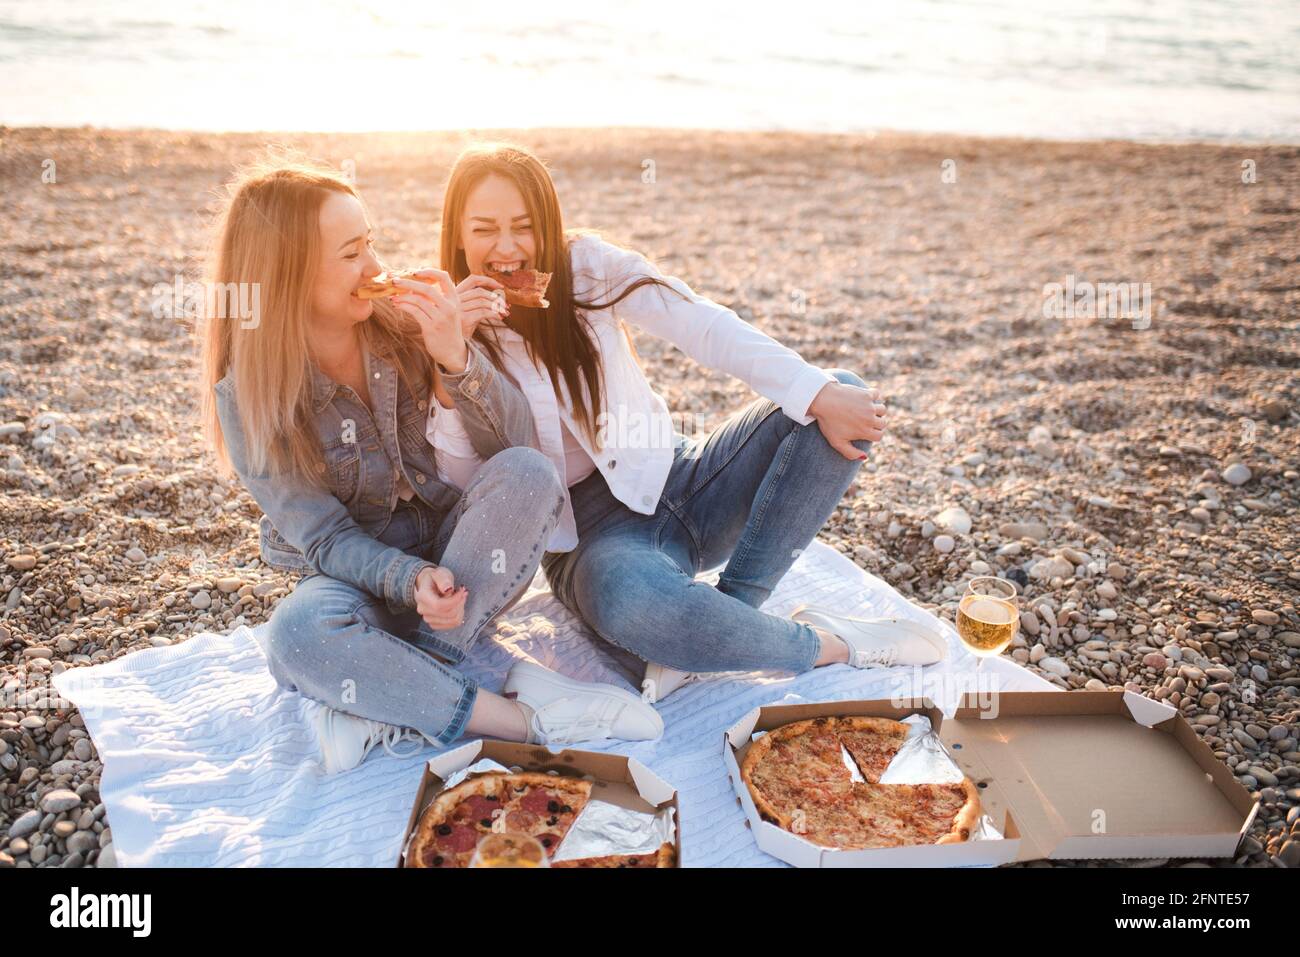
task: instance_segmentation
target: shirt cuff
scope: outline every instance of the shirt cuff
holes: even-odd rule
[[[480,396],[490,373],[490,365],[474,343],[467,341],[467,359],[465,368],[462,372],[453,374],[440,367],[440,373],[444,383],[454,398],[461,397],[473,400]]]
[[[795,380],[787,391],[785,398],[781,406],[786,415],[801,425],[807,425],[814,421],[812,416],[808,415],[807,410],[817,395],[826,384],[838,381],[830,373],[809,365]]]
[[[418,575],[426,567],[437,568],[434,564],[419,558],[409,556],[397,563],[397,569],[393,579],[393,587],[388,597],[389,609],[395,613],[408,610],[415,605],[415,588]]]

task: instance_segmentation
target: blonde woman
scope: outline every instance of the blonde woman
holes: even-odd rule
[[[863,667],[934,663],[947,652],[943,635],[904,620],[855,620],[825,609],[803,608],[787,619],[763,612],[759,607],[839,503],[872,443],[884,435],[886,410],[879,396],[850,371],[817,369],[728,310],[660,272],[642,256],[589,235],[564,232],[558,196],[547,170],[535,155],[518,147],[491,144],[468,149],[453,167],[443,202],[441,264],[457,282],[530,268],[552,274],[544,310],[512,306],[504,319],[485,312],[467,326],[499,367],[518,382],[533,410],[542,449],[565,480],[566,502],[542,564],[557,596],[601,636],[647,660],[645,697],[655,701],[703,672],[770,669],[797,672],[838,662]],[[625,322],[668,340],[705,366],[732,373],[764,397],[735,412],[712,434],[692,442],[674,432],[665,401],[651,388],[630,345]],[[438,408],[429,431],[438,467],[452,482],[466,482],[481,463],[456,409]],[[717,588],[694,580],[698,571],[723,564]]]
[[[663,728],[653,709],[625,689],[575,682],[535,666],[516,667],[507,678],[511,699],[484,690],[455,668],[491,620],[526,590],[563,507],[563,490],[552,464],[535,448],[536,432],[523,395],[461,333],[462,326],[494,314],[493,281],[478,277],[454,285],[441,270],[421,271],[392,302],[361,299],[355,291],[382,271],[365,208],[347,178],[307,163],[270,162],[244,172],[231,184],[210,269],[211,289],[258,283],[261,310],[253,323],[209,318],[203,331],[201,391],[205,429],[222,466],[234,468],[262,510],[260,556],[270,566],[305,575],[271,615],[264,645],[276,681],[326,704],[317,723],[326,771],[351,769],[378,742],[389,750],[402,739],[444,745],[464,734],[553,742],[605,737],[654,739]],[[424,435],[433,398],[456,412],[484,466],[462,489],[441,481]]]

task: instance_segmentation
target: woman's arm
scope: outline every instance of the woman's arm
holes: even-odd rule
[[[440,369],[441,381],[449,394],[475,452],[484,462],[506,448],[517,446],[540,447],[530,405],[518,386],[493,365],[479,345],[472,340],[466,340],[469,357],[461,373],[453,374]]]
[[[358,526],[344,505],[326,489],[284,476],[253,473],[248,464],[246,441],[231,385],[224,380],[216,385],[217,408],[230,461],[244,484],[280,535],[301,553],[311,569],[355,586],[385,600],[394,613],[414,607],[416,580],[422,569],[438,566],[380,542]]]
[[[575,287],[596,280],[590,295],[582,288],[582,297],[606,301],[643,275],[666,281],[671,290],[651,283],[638,288],[614,307],[614,315],[674,344],[702,366],[731,374],[781,407],[787,416],[805,426],[814,420],[807,409],[824,386],[836,381],[832,375],[805,362],[798,354],[764,334],[729,309],[698,294],[678,278],[667,277],[640,254],[587,237],[574,245],[591,244],[579,254],[586,261],[574,261]]]

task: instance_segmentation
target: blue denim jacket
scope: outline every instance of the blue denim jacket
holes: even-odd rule
[[[378,355],[368,355],[369,388],[374,414],[351,388],[337,383],[311,365],[314,423],[322,445],[327,489],[292,476],[251,472],[230,372],[215,385],[216,404],[231,464],[264,513],[260,525],[260,556],[267,565],[289,572],[317,572],[353,584],[386,601],[392,611],[413,607],[416,576],[430,562],[378,541],[391,519],[400,470],[417,497],[441,514],[458,502],[461,492],[437,479],[433,448],[425,435],[432,383],[419,383],[415,395],[402,385],[395,364]],[[474,342],[468,342],[469,356],[465,370],[457,376],[442,372],[442,380],[464,422],[475,449],[485,459],[515,445],[537,446],[537,435],[529,405],[519,388],[496,368]]]

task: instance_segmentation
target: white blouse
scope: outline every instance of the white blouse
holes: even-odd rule
[[[561,381],[562,404],[557,401],[548,373],[528,358],[523,338],[501,322],[485,324],[497,337],[506,371],[518,382],[532,408],[541,448],[570,486],[582,467],[574,442],[602,474],[615,498],[637,513],[653,515],[674,458],[675,430],[664,399],[652,389],[629,347],[621,326],[622,320],[673,343],[702,366],[730,373],[781,407],[787,416],[805,426],[813,421],[806,411],[820,389],[835,379],[741,319],[733,311],[695,293],[681,280],[665,276],[642,256],[591,236],[580,236],[570,244],[575,299],[606,302],[638,277],[651,276],[667,281],[671,291],[654,285],[642,286],[614,307],[586,312],[601,359],[606,396],[598,431],[599,447],[592,444],[573,415],[566,387]],[[463,489],[480,464],[456,411],[447,409],[433,401],[426,432],[433,446],[440,479]],[[577,545],[576,523],[568,500],[547,550],[567,552]],[[571,441],[566,455],[565,431]]]

